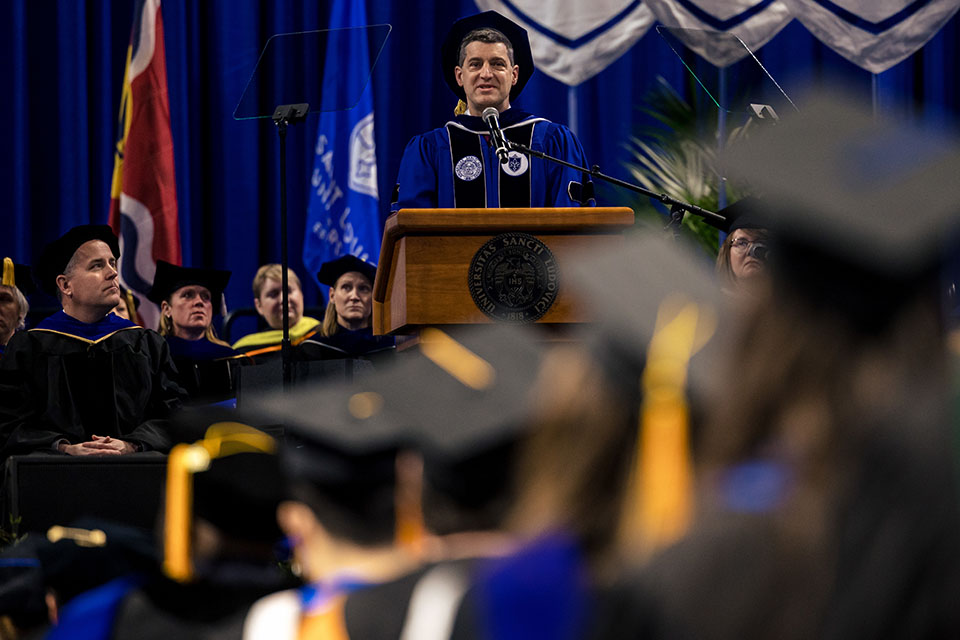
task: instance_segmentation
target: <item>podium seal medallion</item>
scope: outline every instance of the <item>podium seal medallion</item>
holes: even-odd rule
[[[550,309],[556,298],[559,288],[559,268],[552,253],[545,243],[530,234],[510,231],[488,240],[475,254],[469,267],[468,284],[474,302],[481,311],[492,319],[509,322],[525,323],[537,321]]]

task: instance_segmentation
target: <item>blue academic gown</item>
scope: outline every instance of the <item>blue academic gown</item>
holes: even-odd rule
[[[393,212],[403,208],[546,207],[580,207],[582,173],[545,160],[527,157],[512,150],[508,164],[501,165],[489,140],[488,129],[481,118],[464,114],[436,129],[413,138],[405,149],[399,170],[396,201],[392,205]],[[515,108],[501,112],[500,122],[506,138],[579,166],[588,167],[580,142],[567,127],[539,118]]]

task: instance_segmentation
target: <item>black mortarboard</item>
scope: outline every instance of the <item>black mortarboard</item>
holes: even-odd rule
[[[248,425],[230,421],[210,423],[201,439],[192,444],[182,443],[172,449],[168,459],[165,500],[164,537],[164,571],[173,579],[183,581],[193,578],[191,544],[193,516],[197,516],[211,523],[231,538],[254,542],[271,543],[282,537],[274,517],[282,496],[279,466],[275,455],[277,442],[265,433]],[[213,413],[198,411],[176,420],[181,426],[173,430],[178,439],[189,437],[206,416],[213,417]]]
[[[197,474],[194,479],[194,510],[195,516],[206,520],[231,537],[239,540],[274,543],[283,537],[276,521],[276,510],[284,496],[279,463],[275,454],[243,452],[213,460],[205,472]]]
[[[267,397],[254,408],[259,418],[283,423],[295,440],[306,441],[288,452],[292,458],[288,470],[319,483],[351,480],[351,475],[386,469],[381,465],[385,455],[413,447],[424,454],[427,474],[435,474],[440,485],[452,485],[461,482],[457,467],[518,437],[525,428],[526,393],[536,379],[540,350],[534,329],[493,325],[458,333],[456,339],[438,330],[426,329],[421,336],[420,353],[411,353],[354,385],[339,385]],[[503,468],[485,471],[503,475]]]
[[[451,89],[461,100],[465,100],[464,88],[456,83],[455,67],[459,66],[459,51],[462,40],[471,31],[482,28],[492,28],[504,34],[511,43],[513,50],[514,62],[519,68],[517,82],[510,91],[510,99],[514,100],[522,91],[535,69],[533,58],[526,30],[502,15],[494,11],[488,11],[460,19],[452,25],[442,45],[440,60],[444,79]]]
[[[207,288],[210,292],[215,308],[219,307],[218,303],[224,291],[231,276],[231,272],[223,270],[177,266],[163,260],[158,260],[153,285],[148,294],[148,299],[158,304],[167,299],[177,290],[187,285],[198,285]]]
[[[420,407],[416,410],[417,426],[422,447],[449,459],[469,457],[475,453],[507,440],[515,440],[520,432],[524,431],[529,408],[527,400],[530,389],[536,380],[543,351],[542,336],[536,329],[514,325],[492,324],[454,331],[449,334],[430,328],[421,333],[420,351],[422,355],[421,375],[416,378],[410,377],[401,395],[417,400]]]
[[[691,368],[692,385],[706,384],[710,374],[706,364],[714,347],[712,338],[722,318],[724,301],[712,272],[703,255],[682,241],[669,240],[653,232],[628,237],[622,247],[587,254],[567,268],[572,286],[595,316],[596,326],[591,329],[586,341],[601,363],[611,368],[613,379],[636,389],[636,380],[646,365],[648,347],[659,325],[691,310],[690,304],[694,305],[695,317],[694,347],[699,366]],[[605,287],[597,287],[598,282],[606,283]]]
[[[46,245],[35,264],[35,281],[41,290],[52,295],[57,294],[56,278],[61,275],[74,254],[81,245],[92,240],[100,240],[106,243],[110,248],[114,257],[119,257],[120,253],[118,238],[109,226],[89,224],[75,227],[71,229],[59,238]]]
[[[0,281],[4,285],[17,287],[24,295],[30,295],[35,289],[30,266],[15,263],[9,258],[3,258],[2,279]]]
[[[704,221],[725,233],[730,233],[738,229],[761,229],[766,228],[766,222],[762,210],[762,203],[760,199],[754,196],[746,196],[717,212],[724,218],[722,221],[711,217],[705,217]]]
[[[65,526],[52,526],[46,536],[30,536],[0,554],[0,615],[11,615],[17,620],[39,622],[46,617],[45,593],[49,589],[53,589],[61,606],[77,595],[111,580],[135,572],[152,572],[159,568],[155,542],[149,531],[93,518],[81,518]]]
[[[284,474],[294,482],[306,482],[326,492],[343,496],[370,491],[379,486],[392,485],[395,478],[395,455],[407,442],[408,436],[402,425],[383,409],[383,397],[365,379],[357,384],[313,385],[285,394],[279,392],[256,399],[249,412],[259,420],[284,426],[286,437],[281,448]]]
[[[284,425],[285,433],[280,450],[280,459],[289,497],[308,505],[332,535],[363,545],[380,545],[396,535],[396,514],[395,499],[397,454],[406,444],[408,436],[402,425],[383,409],[383,396],[367,383],[368,377],[356,384],[312,385],[285,394],[279,392],[261,397],[251,404],[249,411],[258,421]]]
[[[454,499],[463,506],[478,505],[503,494],[512,482],[514,446],[530,432],[530,391],[537,380],[543,353],[542,336],[536,328],[513,325],[492,324],[446,333],[429,329],[421,332],[421,358],[416,375],[406,375],[395,393],[406,400],[398,409],[407,413],[417,432],[417,446],[423,456],[425,479],[433,489]]]
[[[345,273],[354,271],[362,274],[370,280],[371,284],[374,282],[376,274],[376,266],[366,262],[352,255],[348,254],[322,264],[317,274],[317,280],[322,284],[334,287],[339,278]]]
[[[863,328],[880,325],[905,302],[914,298],[921,283],[931,283],[944,246],[960,219],[960,145],[945,131],[932,132],[875,118],[870,109],[839,94],[818,96],[800,113],[781,120],[776,127],[757,133],[731,148],[726,163],[732,178],[748,181],[763,194],[771,234],[771,267],[775,278],[820,306],[836,308]]]

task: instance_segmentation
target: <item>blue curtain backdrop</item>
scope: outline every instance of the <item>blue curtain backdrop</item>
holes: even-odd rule
[[[106,221],[121,83],[133,2],[102,0],[43,2],[7,0],[0,11],[0,70],[6,90],[0,104],[2,211],[0,253],[30,263],[42,245],[75,224]],[[270,121],[234,121],[231,115],[268,36],[277,33],[325,28],[331,0],[207,0],[163,0],[163,13],[184,264],[231,268],[234,274],[226,295],[231,308],[251,305],[250,281],[258,264],[279,259],[277,138]],[[369,23],[390,23],[394,28],[374,73],[377,159],[382,212],[386,211],[403,148],[412,135],[440,125],[450,116],[456,100],[441,80],[436,54],[449,23],[477,10],[471,0],[385,2],[367,0]],[[631,51],[594,78],[574,89],[579,114],[575,125],[590,160],[609,173],[626,178],[624,141],[643,118],[637,108],[660,74],[682,93],[693,91],[681,64],[652,29]],[[955,127],[960,117],[960,24],[956,15],[923,50],[878,77],[879,109],[941,127]],[[786,89],[836,77],[869,98],[872,76],[833,53],[794,21],[760,51],[759,57]],[[290,256],[304,283],[308,304],[319,299],[319,289],[300,261],[317,118],[293,127],[288,138]],[[535,75],[516,104],[553,120],[569,123],[567,87],[541,73]],[[604,189],[605,204],[616,204],[620,194]]]

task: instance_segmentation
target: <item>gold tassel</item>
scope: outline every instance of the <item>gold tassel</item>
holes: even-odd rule
[[[5,257],[3,260],[2,285],[9,286],[16,286],[15,277],[15,269],[14,264],[11,258]]]
[[[137,310],[135,297],[132,291],[128,289],[124,289],[124,296],[130,320],[139,326],[143,326],[143,322]]]
[[[408,452],[399,452],[396,463],[397,475],[394,495],[395,507],[395,541],[398,546],[409,551],[415,558],[421,558],[424,554],[427,535],[424,521],[422,503],[423,483],[423,473],[422,460],[418,455]]]
[[[459,100],[454,110],[454,115],[459,116],[463,114],[467,111],[468,107],[466,103],[462,100]]]
[[[495,382],[496,372],[492,365],[439,329],[431,328],[425,328],[421,333],[421,353],[465,386],[478,390],[488,389]]]
[[[191,552],[191,534],[193,495],[193,473],[209,468],[210,456],[206,449],[198,445],[179,444],[173,448],[168,457],[164,534],[164,558],[163,569],[167,576],[176,581],[185,582],[192,579],[194,570]]]
[[[100,529],[94,529],[90,530],[80,528],[64,527],[59,524],[49,528],[47,532],[47,538],[52,544],[64,539],[73,541],[77,546],[86,547],[100,547],[105,546],[107,539],[105,532]]]
[[[689,444],[689,413],[685,392],[689,360],[712,335],[715,328],[715,317],[711,310],[675,298],[665,300],[659,308],[656,328],[647,353],[647,362],[641,381],[643,395],[634,463],[628,488],[628,502],[621,533],[623,541],[633,548],[639,545],[640,553],[646,558],[680,538],[688,529],[693,514],[693,472]]]
[[[274,438],[248,425],[234,422],[221,422],[211,425],[207,430],[204,439],[192,445],[180,444],[173,448],[168,457],[164,533],[164,556],[163,569],[167,576],[179,582],[187,582],[193,578],[194,570],[190,543],[191,539],[193,502],[193,475],[208,469],[212,460],[242,452],[276,453],[276,442]]]

